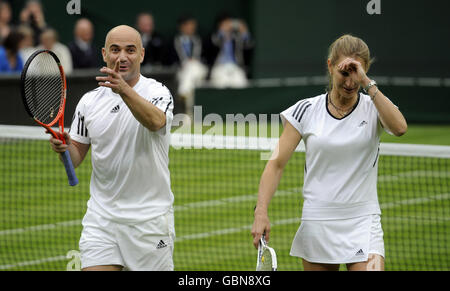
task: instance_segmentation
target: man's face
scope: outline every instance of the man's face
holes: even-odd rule
[[[78,22],[75,31],[75,35],[85,42],[89,42],[92,41],[94,35],[93,28],[92,24],[88,21],[86,20],[82,20]]]
[[[103,58],[108,68],[114,69],[118,60],[120,64],[119,73],[125,81],[130,81],[136,78],[139,78],[140,72],[140,65],[144,58],[144,50],[142,47],[142,42],[139,34],[138,33],[127,28],[120,28],[120,29],[111,31],[108,35],[105,44],[105,46],[102,50]]]
[[[49,31],[42,33],[40,37],[41,44],[45,49],[52,50],[56,42],[56,38],[54,34],[50,31]]]
[[[154,28],[154,21],[152,16],[146,14],[142,14],[144,15],[139,16],[137,23],[137,27],[141,33],[146,34],[150,34],[153,32]]]
[[[196,32],[197,26],[197,22],[194,20],[190,20],[188,21],[187,21],[180,26],[180,31],[185,35],[191,36],[195,34]]]

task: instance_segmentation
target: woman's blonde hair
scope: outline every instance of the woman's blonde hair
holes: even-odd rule
[[[361,58],[364,62],[363,66],[364,66],[367,73],[374,61],[371,57],[370,51],[366,43],[362,39],[348,34],[342,36],[333,42],[329,48],[328,58],[333,66],[336,65],[337,61],[343,56],[350,57],[357,57]],[[327,69],[329,80],[329,84],[327,89],[330,93],[333,84],[332,77]]]

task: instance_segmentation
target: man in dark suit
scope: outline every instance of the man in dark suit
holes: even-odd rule
[[[86,18],[82,18],[77,21],[75,25],[74,32],[74,40],[69,44],[69,48],[72,56],[73,64],[74,69],[93,68],[97,68],[99,65],[99,58],[98,51],[92,43],[94,36],[94,31],[92,22]]]
[[[136,21],[136,28],[141,35],[144,48],[146,53],[142,65],[166,65],[165,41],[162,35],[155,31],[155,27],[153,15],[147,12],[143,12],[138,15]]]

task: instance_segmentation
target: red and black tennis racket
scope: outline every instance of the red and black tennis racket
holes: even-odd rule
[[[64,128],[64,114],[66,98],[66,80],[63,68],[57,56],[51,50],[40,50],[32,54],[24,66],[21,77],[21,91],[24,105],[27,112],[37,123],[45,128],[56,138],[60,140],[65,144],[66,142],[63,136]],[[78,180],[76,176],[69,152],[65,151],[62,155],[62,159],[65,167],[70,185],[74,186],[78,184]],[[59,134],[50,128],[58,122],[59,128]]]

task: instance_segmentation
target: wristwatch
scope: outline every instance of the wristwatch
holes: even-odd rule
[[[366,87],[363,89],[366,94],[370,94],[367,92],[369,91],[371,87],[376,86],[377,86],[377,82],[373,80],[371,80],[367,87]]]

